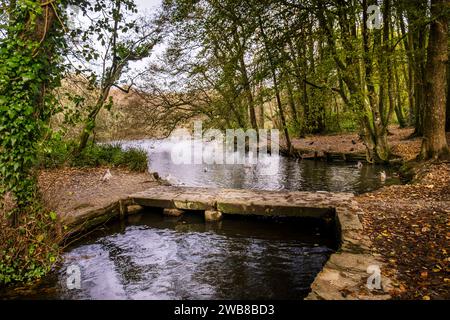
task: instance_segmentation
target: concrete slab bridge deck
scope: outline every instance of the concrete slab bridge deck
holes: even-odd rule
[[[178,215],[185,211],[205,211],[206,220],[220,219],[222,214],[257,215],[261,216],[294,217],[322,218],[333,212],[337,206],[350,203],[354,195],[345,193],[312,192],[287,192],[252,190],[219,189],[184,187],[160,186],[146,191],[130,195],[129,199],[136,204],[146,207],[164,208],[167,215]]]

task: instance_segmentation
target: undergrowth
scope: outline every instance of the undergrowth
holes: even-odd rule
[[[79,155],[75,155],[73,151],[75,148],[76,144],[72,142],[60,142],[51,144],[48,148],[43,148],[44,152],[42,152],[39,158],[39,163],[40,167],[48,169],[67,166],[80,168],[85,167],[93,167],[106,166],[126,168],[132,171],[145,172],[148,168],[148,163],[147,154],[144,150],[133,148],[123,150],[119,144],[89,144]]]

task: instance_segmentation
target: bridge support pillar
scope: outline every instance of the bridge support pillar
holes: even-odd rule
[[[128,214],[128,201],[124,200],[120,200],[119,203],[119,207],[120,217],[121,219],[125,218]]]
[[[222,212],[218,211],[213,211],[207,210],[209,211],[205,211],[205,220],[208,222],[213,222],[222,220],[222,216],[223,216]]]
[[[179,217],[183,215],[184,213],[184,211],[177,209],[166,209],[168,208],[164,209],[163,214],[167,216],[175,217]]]

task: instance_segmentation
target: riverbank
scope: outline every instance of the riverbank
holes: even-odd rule
[[[108,168],[99,167],[101,168],[64,168],[40,171],[38,180],[44,203],[48,209],[57,212],[61,225],[66,225],[75,224],[79,221],[88,220],[92,218],[86,217],[87,214],[93,214],[106,208],[112,204],[117,203],[129,194],[144,191],[161,183],[152,174],[135,172],[129,170],[118,168],[110,169],[111,177],[108,181],[102,181],[102,178]]]
[[[394,288],[390,293],[394,299],[450,299],[449,253],[450,229],[449,215],[450,211],[450,163],[419,163],[411,162],[414,177],[412,182],[406,185],[387,186],[375,191],[358,196],[354,199],[364,213],[362,221],[364,233],[368,234],[373,245],[372,254],[385,262],[385,269],[381,271],[388,277],[396,280],[392,282]],[[345,134],[307,137],[306,139],[296,139],[292,142],[295,148],[305,154],[325,153],[351,154],[356,155],[365,153],[365,147],[355,134]],[[420,152],[422,138],[410,138],[414,129],[401,129],[391,127],[388,139],[392,154],[406,163],[414,160]],[[447,140],[450,141],[450,133],[447,133]]]
[[[303,139],[293,139],[292,144],[294,148],[298,153],[302,154],[304,158],[327,158],[327,154],[331,155],[330,158],[334,157],[340,160],[364,160],[366,148],[360,139],[357,133],[343,133],[341,134],[310,136]],[[422,138],[418,137],[411,137],[415,130],[411,128],[402,129],[392,126],[389,130],[388,142],[390,146],[393,157],[406,161],[411,161],[415,159],[419,153],[421,148]],[[450,133],[447,133],[447,140],[450,141]]]
[[[449,217],[450,211],[450,163],[426,164],[419,169],[414,183],[406,185],[398,185],[385,187],[377,191],[356,197],[357,202],[364,213],[362,222],[365,231],[369,236],[373,244],[372,253],[385,261],[386,268],[382,272],[392,279],[396,279],[393,283],[394,289],[390,294],[397,299],[450,299],[449,255],[450,227]]]

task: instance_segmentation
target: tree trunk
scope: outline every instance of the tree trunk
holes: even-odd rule
[[[48,123],[49,112],[46,108],[45,94],[53,81],[52,74],[48,77],[39,77],[38,73],[45,72],[44,66],[54,64],[56,44],[54,31],[57,27],[55,9],[48,1],[42,0],[34,1],[36,5],[41,7],[42,11],[36,12],[31,9],[31,4],[24,4],[14,0],[9,2],[8,9],[7,39],[2,40],[14,39],[7,47],[2,46],[2,61],[7,61],[14,56],[14,51],[19,51],[23,58],[29,59],[24,65],[13,63],[1,73],[9,76],[10,81],[1,85],[1,91],[17,86],[17,80],[24,76],[26,71],[37,76],[25,86],[20,82],[21,92],[15,92],[14,117],[4,118],[5,111],[12,105],[8,101],[1,104],[0,128],[6,120],[14,123],[14,127],[5,127],[0,138],[1,167],[5,174],[0,180],[0,199],[6,192],[11,192],[17,209],[9,212],[11,216],[9,221],[12,226],[18,226],[20,215],[26,213],[22,210],[29,205],[37,190],[36,181],[36,170],[32,169],[37,156],[36,147],[42,136],[42,126],[32,125],[33,130],[31,133],[27,124]],[[17,137],[14,143],[3,140],[3,135],[13,135]]]
[[[446,96],[447,82],[447,68],[446,64],[448,60],[448,17],[442,14],[447,3],[447,0],[431,0],[431,13],[432,17],[437,17],[435,21],[431,23],[428,50],[426,73],[425,94],[426,98],[424,124],[424,136],[420,158],[423,159],[435,159],[450,155],[446,139],[445,129]]]
[[[259,21],[260,30],[264,41],[265,50],[268,57],[270,67],[274,85],[274,88],[276,96],[276,100],[280,116],[281,124],[284,132],[288,154],[291,154],[292,150],[292,145],[290,137],[282,104],[276,71],[276,66],[273,60],[272,54],[269,47],[268,39],[265,33],[261,17],[258,17]]]
[[[108,98],[112,84],[102,89],[102,93],[97,102],[94,108],[90,113],[87,118],[81,134],[79,139],[79,143],[77,148],[74,154],[76,156],[80,155],[82,151],[86,148],[90,136],[91,136],[92,132],[95,128],[96,120],[98,113],[100,112]]]
[[[300,133],[301,129],[301,126],[298,117],[298,115],[293,94],[293,89],[289,79],[286,79],[286,84],[288,99],[288,103],[290,107],[291,110],[292,118],[296,132]]]
[[[409,111],[408,120],[408,124],[412,127],[415,123],[415,102],[414,85],[415,81],[414,68],[413,69],[414,62],[412,48],[412,37],[411,33],[406,34],[406,28],[403,15],[403,10],[400,14],[399,24],[401,35],[404,39],[403,43],[407,56],[408,60],[407,69],[403,65],[403,71],[406,83],[408,94]]]
[[[449,132],[450,132],[450,63],[447,63],[447,97],[446,116],[446,131]]]
[[[258,131],[258,127],[255,109],[255,105],[253,95],[251,89],[250,83],[247,70],[244,59],[244,58],[241,54],[240,59],[240,65],[242,76],[243,85],[245,92],[245,94],[247,98],[249,115],[250,115],[250,120],[252,128]]]
[[[400,79],[399,72],[398,68],[394,66],[394,72],[395,92],[396,95],[395,110],[396,115],[400,128],[406,128],[407,126],[407,122],[404,115],[403,110],[403,100],[401,94]]]
[[[412,39],[412,47],[414,59],[414,99],[415,105],[414,109],[415,117],[415,135],[419,136],[423,136],[425,107],[426,100],[425,96],[426,72],[426,47],[427,33],[425,28],[419,24],[422,17],[418,16],[419,9],[415,9],[414,18],[412,25],[420,30],[413,32]],[[423,16],[426,16],[426,9],[423,10]]]

